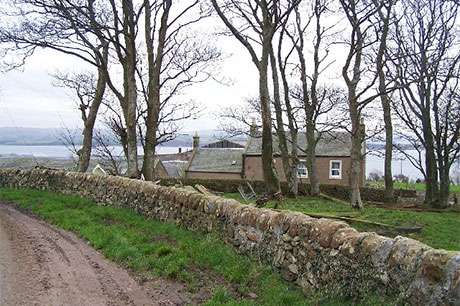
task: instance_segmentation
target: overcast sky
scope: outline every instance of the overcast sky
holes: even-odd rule
[[[68,127],[76,127],[81,124],[78,111],[71,95],[65,90],[53,86],[50,74],[58,70],[63,71],[79,71],[84,67],[81,61],[70,56],[64,55],[54,51],[42,49],[28,60],[22,71],[16,71],[0,74],[0,127],[39,127],[50,128],[61,127],[63,124]],[[218,127],[218,121],[215,116],[223,106],[240,103],[247,97],[257,94],[258,79],[256,70],[245,50],[232,38],[226,37],[219,44],[226,55],[220,67],[220,76],[230,80],[227,85],[220,84],[212,80],[202,84],[195,85],[187,91],[187,99],[193,99],[201,104],[203,111],[202,116],[195,120],[187,121],[185,130],[191,131],[195,130],[214,129]]]
[[[73,97],[67,90],[53,86],[50,74],[58,71],[80,71],[85,70],[85,64],[76,58],[47,49],[41,49],[28,60],[22,71],[16,71],[0,74],[0,126],[7,127],[36,127],[53,128],[65,126],[70,128],[81,127],[80,115]],[[221,108],[231,105],[240,105],[247,99],[258,95],[258,73],[246,50],[234,37],[210,37],[222,51],[224,58],[219,67],[218,77],[228,79],[227,86],[211,80],[205,83],[194,85],[186,91],[185,98],[194,100],[202,106],[203,112],[201,117],[184,123],[184,131],[190,131],[219,128],[219,120],[216,116]],[[203,30],[213,32],[224,28],[220,20],[216,19],[207,20]],[[343,57],[343,50],[336,49],[340,51],[331,50],[331,58]],[[335,75],[331,78],[335,82],[339,76],[336,69],[328,69]],[[332,18],[326,22],[337,24],[339,20]],[[334,64],[341,64],[340,60]]]

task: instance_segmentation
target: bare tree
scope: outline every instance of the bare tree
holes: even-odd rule
[[[273,147],[270,92],[268,82],[268,68],[272,46],[272,41],[275,33],[299,1],[242,0],[238,1],[225,0],[221,1],[215,0],[211,0],[214,8],[220,18],[231,33],[247,50],[251,58],[259,73],[259,95],[261,108],[262,128],[262,156],[264,179],[268,193],[274,193],[279,192],[280,188],[279,181],[273,167]],[[260,55],[255,51],[260,47]]]
[[[208,66],[220,57],[220,52],[209,44],[199,41],[190,30],[191,26],[210,14],[209,6],[204,6],[201,0],[189,0],[186,6],[173,5],[171,0],[142,1],[126,0],[78,0],[74,1],[60,0],[15,0],[11,9],[5,11],[8,17],[12,16],[20,18],[21,22],[18,27],[14,21],[0,30],[0,41],[4,42],[5,52],[12,51],[22,54],[19,64],[34,52],[37,47],[44,47],[77,57],[98,68],[98,87],[93,104],[89,107],[85,122],[85,139],[81,154],[81,170],[86,169],[91,151],[92,130],[96,117],[97,110],[107,85],[118,99],[122,115],[116,117],[123,120],[123,128],[117,124],[123,134],[128,156],[128,177],[139,177],[138,154],[137,150],[139,125],[139,101],[146,100],[146,111],[143,115],[146,141],[142,140],[146,148],[143,171],[145,176],[150,179],[152,175],[154,150],[160,122],[165,122],[164,126],[169,125],[169,135],[177,127],[176,123],[181,119],[196,115],[194,106],[184,108],[185,101],[172,101],[185,87],[197,82],[202,82],[210,77]],[[144,55],[147,63],[147,73],[144,78],[142,67]],[[170,114],[173,109],[178,111],[191,110],[190,114]],[[144,38],[138,35],[140,24],[145,27]],[[121,79],[115,72],[114,65],[122,68]],[[139,46],[146,46],[145,50],[146,54],[139,50]],[[144,16],[144,25],[140,20]],[[163,130],[162,137],[167,138]]]
[[[460,73],[460,55],[458,51],[459,43],[457,28],[459,5],[452,1],[430,0],[402,0],[397,10],[398,14],[397,23],[394,34],[392,38],[394,57],[391,73],[396,77],[400,87],[398,98],[394,103],[398,119],[404,128],[402,137],[409,141],[418,153],[415,157],[408,152],[401,150],[411,162],[419,168],[425,176],[426,188],[425,203],[436,207],[443,207],[447,205],[450,181],[449,176],[450,169],[459,153],[460,118],[459,113],[458,85]]]
[[[136,39],[138,31],[138,24],[143,6],[136,6],[133,0],[125,0],[121,1],[121,5],[115,0],[109,0],[110,12],[113,16],[111,27],[99,28],[97,24],[93,27],[99,37],[103,40],[109,41],[123,70],[122,90],[119,90],[110,76],[108,78],[108,84],[120,103],[126,127],[126,132],[127,152],[128,156],[127,160],[128,164],[127,176],[133,178],[138,178],[140,173],[138,164],[137,135],[137,105],[138,101],[137,66],[137,50]]]
[[[196,115],[196,108],[193,103],[188,107],[183,107],[180,102],[174,102],[175,97],[186,87],[192,84],[207,81],[210,76],[208,71],[211,67],[220,57],[220,52],[214,47],[207,44],[202,37],[200,42],[192,30],[192,26],[210,16],[212,11],[205,9],[201,0],[184,1],[178,6],[174,6],[171,0],[152,1],[144,0],[145,14],[145,36],[147,56],[148,78],[147,85],[142,87],[146,103],[146,111],[143,116],[145,125],[144,160],[142,170],[145,180],[152,180],[154,176],[154,162],[155,148],[159,138],[170,139],[174,135],[173,131],[177,129],[175,123]],[[168,125],[170,132],[159,136],[160,130],[160,124]],[[175,111],[182,115],[174,115]]]
[[[334,25],[324,26],[324,21],[328,16],[332,10],[332,2],[327,0],[315,0],[311,5],[311,13],[307,15],[307,9],[303,14],[300,10],[305,8],[299,6],[295,8],[295,18],[291,25],[287,24],[283,27],[283,32],[289,37],[297,58],[295,67],[299,76],[300,86],[295,87],[294,96],[302,105],[305,115],[305,124],[307,143],[306,153],[307,157],[307,166],[312,195],[319,195],[319,181],[317,172],[316,157],[316,145],[319,140],[321,135],[317,126],[318,118],[326,112],[332,111],[332,107],[336,103],[326,103],[333,101],[332,97],[336,94],[325,86],[320,86],[321,74],[330,66],[333,61],[329,59],[330,38],[335,35]],[[313,52],[311,61],[313,68],[310,74],[308,70],[307,45],[305,41],[307,38],[307,31],[312,23],[313,38],[312,41]],[[281,71],[284,79],[286,79],[286,63]],[[287,62],[288,56],[285,61]]]
[[[277,56],[283,92],[283,99],[286,111],[285,110],[288,121],[288,127],[290,138],[291,151],[289,152],[290,161],[289,170],[285,173],[288,181],[289,192],[295,196],[298,194],[298,186],[299,180],[297,172],[297,166],[299,162],[298,155],[298,141],[299,125],[296,119],[298,110],[291,101],[291,91],[288,79],[287,67],[289,59],[293,52],[293,47],[288,51],[286,55],[283,54],[284,40],[284,36],[287,20],[282,27],[281,31],[279,35],[278,44]],[[271,68],[275,70],[273,63]]]
[[[104,99],[105,85],[106,79],[103,72],[100,69],[97,76],[90,72],[76,73],[57,73],[53,75],[56,81],[54,85],[72,90],[77,98],[77,102],[83,124],[83,133],[82,147],[76,151],[78,158],[78,172],[86,172],[89,166],[93,144],[93,140],[94,128],[100,107]]]
[[[285,112],[282,105],[281,99],[279,75],[277,60],[272,46],[270,49],[270,63],[272,75],[273,89],[273,101],[275,117],[275,128],[278,140],[278,146],[280,153],[283,166],[283,170],[288,183],[289,191],[287,195],[296,196],[298,192],[297,166],[297,160],[292,158],[289,153],[287,135],[284,126],[284,121],[283,116]],[[294,129],[294,133],[290,133],[296,137],[292,140],[296,145],[297,141],[297,135]],[[292,120],[292,114],[287,113],[288,121]],[[291,108],[286,109],[291,111]],[[281,49],[281,46],[277,47]]]
[[[35,52],[36,48],[48,48],[80,59],[97,68],[97,78],[92,100],[86,102],[86,109],[84,117],[83,144],[79,154],[78,171],[85,172],[88,168],[91,153],[93,130],[99,108],[102,102],[106,87],[106,68],[108,56],[108,44],[93,34],[90,28],[90,19],[94,20],[100,25],[105,25],[111,17],[104,13],[104,6],[99,3],[97,7],[98,11],[93,10],[96,5],[94,0],[82,1],[84,0],[70,2],[62,0],[53,1],[31,0],[16,0],[12,1],[2,1],[6,8],[3,12],[6,21],[14,18],[15,22],[5,22],[0,29],[0,42],[2,43],[3,53],[14,53],[19,61],[9,63],[9,68],[14,68],[25,63],[25,60]]]
[[[221,126],[221,130],[231,137],[246,136],[257,137],[259,133],[256,133],[261,126],[260,105],[258,98],[250,98],[241,103],[236,105],[228,106],[222,109],[217,115],[219,119],[219,125]]]
[[[155,146],[163,144],[176,138],[180,130],[183,128],[182,123],[186,120],[196,118],[201,112],[201,108],[193,101],[170,98],[173,99],[162,99],[160,106],[160,110],[157,129],[155,136]],[[110,96],[104,100],[103,123],[111,133],[112,137],[101,139],[106,143],[113,143],[114,138],[117,144],[122,145],[124,160],[127,160],[128,155],[127,140],[127,134],[125,121],[121,107],[118,103],[114,103]],[[136,120],[137,136],[139,143],[145,151],[146,147],[146,125],[147,109],[145,100],[140,100],[138,104],[138,108]],[[107,152],[104,152],[105,160],[110,160]],[[141,93],[143,97],[145,93],[143,89]],[[104,149],[103,144],[100,148]],[[101,155],[101,151],[97,154]]]
[[[366,50],[376,42],[375,38],[371,32],[373,28],[371,20],[372,16],[376,13],[376,8],[363,0],[339,0],[350,27],[350,34],[348,43],[349,47],[345,63],[342,69],[342,75],[345,81],[348,91],[348,105],[351,122],[351,136],[352,140],[351,155],[350,185],[351,191],[350,201],[353,208],[361,209],[363,206],[360,193],[360,185],[365,176],[362,170],[363,156],[363,144],[365,137],[365,131],[363,125],[362,113],[365,107],[375,99],[378,95],[365,96],[372,89],[376,81],[376,75],[371,76],[369,82],[364,82],[366,73],[369,73],[369,68],[364,66],[364,58]]]
[[[377,8],[377,12],[376,16],[379,20],[375,23],[377,27],[375,32],[377,33],[379,42],[376,59],[376,68],[378,76],[378,88],[382,106],[385,130],[384,180],[385,184],[385,193],[384,198],[385,202],[394,202],[394,193],[392,167],[393,145],[393,129],[390,98],[387,92],[387,80],[385,68],[385,63],[387,60],[386,55],[388,55],[387,48],[387,42],[393,15],[393,7],[395,6],[396,0],[373,0],[373,5]]]

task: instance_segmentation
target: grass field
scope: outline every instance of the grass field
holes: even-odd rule
[[[421,233],[403,234],[405,236],[416,239],[436,248],[441,248],[449,250],[460,250],[460,213],[456,212],[423,212],[390,210],[367,205],[362,211],[356,211],[346,204],[331,201],[320,198],[303,197],[299,197],[295,199],[285,199],[279,208],[289,210],[302,212],[306,214],[320,214],[326,216],[342,216],[382,223],[399,227],[423,226]],[[349,224],[359,230],[366,231],[379,231],[381,228],[357,222],[353,222]],[[240,194],[226,194],[225,197],[241,200]],[[273,207],[273,203],[269,203],[268,207]]]
[[[31,212],[51,223],[66,230],[74,232],[86,240],[109,259],[139,274],[144,274],[167,278],[187,284],[188,289],[192,292],[202,286],[210,286],[213,293],[205,305],[357,305],[356,302],[346,301],[336,297],[323,297],[319,294],[314,297],[305,297],[299,289],[285,282],[269,267],[238,253],[215,236],[186,230],[170,223],[164,223],[145,218],[129,210],[109,207],[97,206],[92,202],[78,197],[68,196],[41,191],[4,189],[0,188],[0,201],[16,203],[20,208]],[[382,297],[368,297],[361,305],[383,305]]]
[[[421,191],[425,191],[425,187],[426,188],[424,183],[414,183],[408,182],[409,183],[400,182],[396,182],[398,181],[394,182],[394,188],[400,189],[404,189]],[[366,184],[367,185],[371,187],[379,188],[383,189],[384,187],[384,182],[382,181],[367,181]],[[455,193],[460,193],[460,185],[450,185],[450,192]]]

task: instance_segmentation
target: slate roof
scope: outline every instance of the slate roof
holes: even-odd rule
[[[245,148],[245,146],[246,142],[236,141],[232,141],[224,139],[224,140],[217,141],[212,143],[208,143],[208,144],[201,146],[204,148]]]
[[[185,170],[188,164],[188,162],[187,161],[179,160],[168,160],[162,162],[165,169],[169,177],[182,177]]]
[[[186,161],[190,160],[191,156],[192,156],[193,152],[191,149],[190,151],[180,152],[182,153],[163,154],[159,154],[155,156],[160,159],[162,162],[169,161]]]
[[[220,172],[241,173],[242,169],[242,154],[244,153],[244,149],[226,148],[227,149],[219,148],[200,148],[196,150],[196,151],[194,156],[191,161],[189,166],[188,171],[203,172]]]
[[[333,132],[331,133],[323,134],[322,138],[318,142],[316,148],[316,156],[345,157],[350,156],[351,142],[350,134],[345,132]],[[262,137],[249,137],[245,155],[261,155],[262,141]],[[298,145],[299,149],[298,154],[301,156],[306,154],[301,151],[306,149],[307,143],[306,134],[302,132],[298,134]],[[273,133],[273,146],[274,154],[280,154],[278,137]],[[290,151],[290,141],[288,136],[288,146]]]

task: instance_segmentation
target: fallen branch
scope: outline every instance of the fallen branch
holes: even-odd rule
[[[198,184],[196,184],[195,187],[200,193],[207,195],[215,195],[211,192],[207,189],[207,188],[202,185]]]
[[[369,220],[360,219],[349,217],[333,215],[328,215],[312,213],[304,213],[307,215],[316,218],[325,218],[336,219],[349,222],[356,222],[363,223],[376,226],[391,228],[396,228],[395,226],[378,222],[368,221]]]
[[[345,221],[351,223],[360,223],[390,229],[399,233],[417,233],[419,232],[424,228],[420,226],[412,227],[400,227],[383,223],[360,219],[350,217],[331,215],[327,215],[311,213],[304,213],[307,215],[316,218],[327,218],[340,220]]]
[[[350,206],[350,203],[347,202],[337,198],[327,195],[323,193],[320,193],[320,197],[321,197],[327,200],[335,202],[349,206]]]

